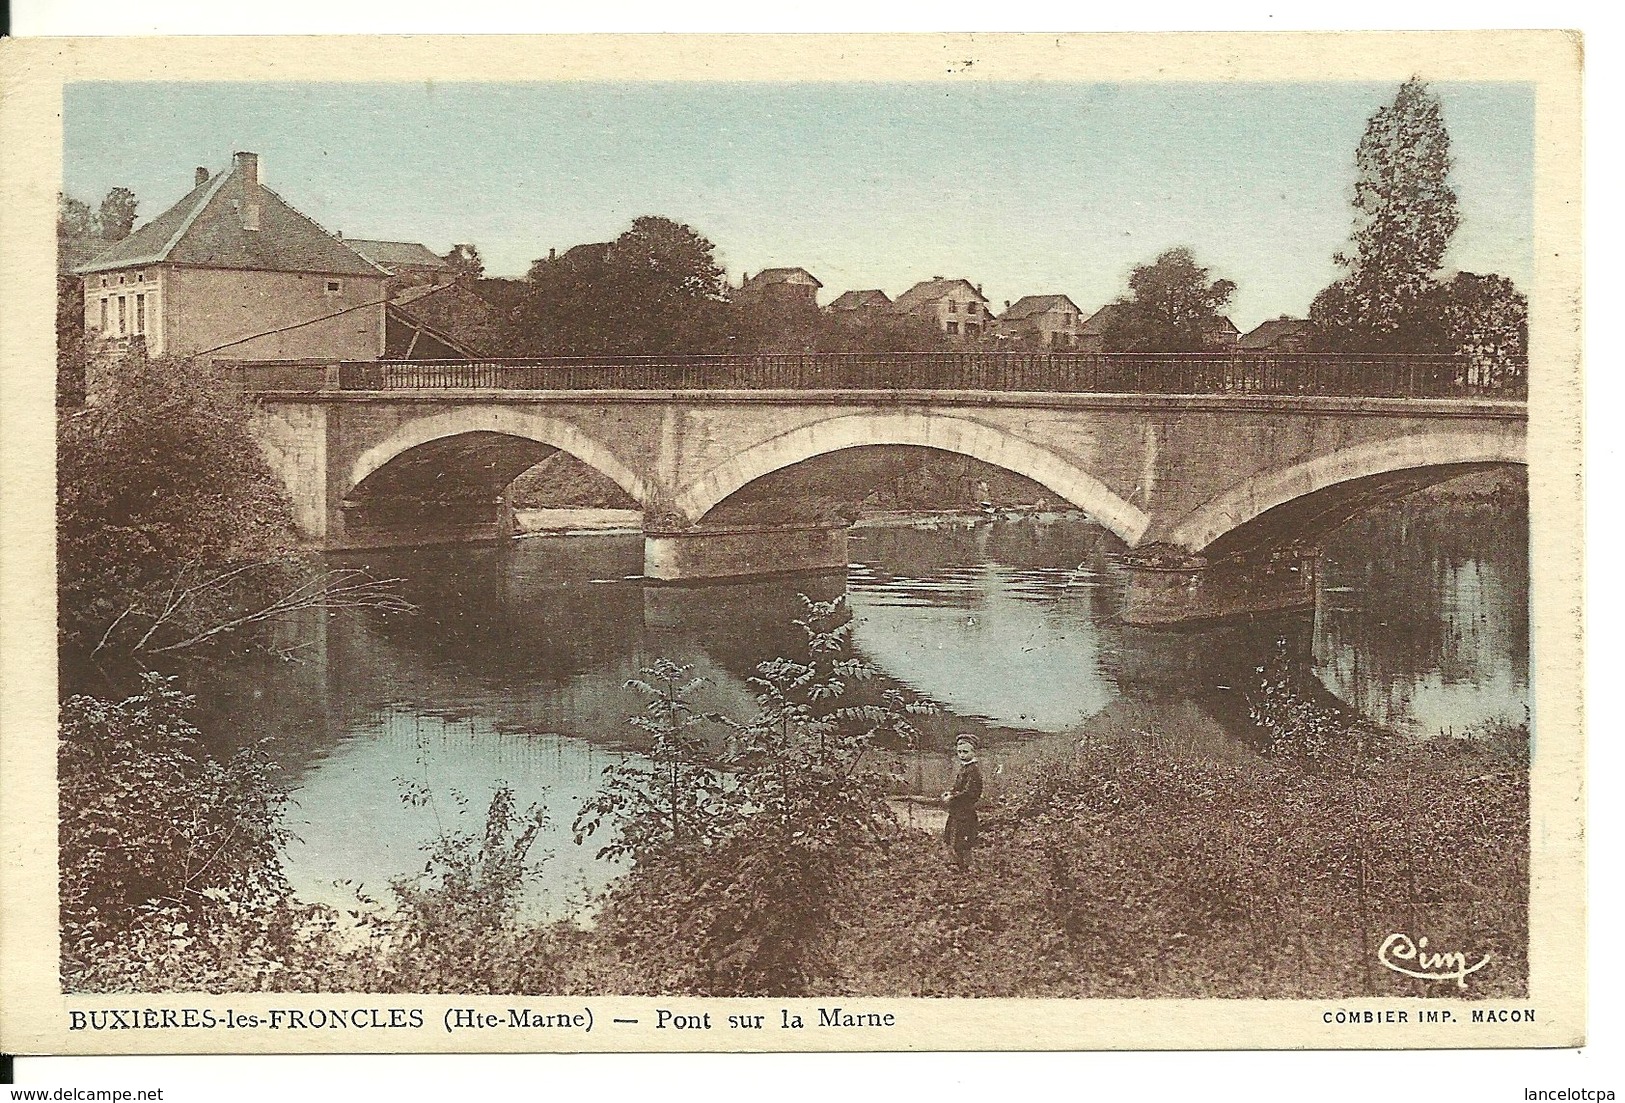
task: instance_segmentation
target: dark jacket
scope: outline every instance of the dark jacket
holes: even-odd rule
[[[982,795],[983,789],[983,781],[978,762],[974,761],[960,766],[954,779],[948,802],[948,810],[951,817],[973,812]]]

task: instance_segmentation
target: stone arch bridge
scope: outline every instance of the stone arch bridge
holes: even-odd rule
[[[614,481],[645,513],[645,573],[654,580],[675,581],[845,566],[847,524],[867,493],[917,464],[923,449],[971,457],[1032,480],[1101,523],[1135,552],[1128,617],[1150,623],[1300,604],[1313,596],[1313,541],[1368,505],[1471,470],[1525,462],[1526,404],[1462,393],[1415,397],[1240,392],[1130,394],[1026,390],[889,388],[400,386],[378,376],[347,379],[337,365],[283,366],[268,380],[262,366],[241,366],[247,386],[260,393],[259,433],[267,454],[288,486],[300,532],[316,547],[332,550],[502,539],[513,531],[505,489],[521,472],[562,450]]]

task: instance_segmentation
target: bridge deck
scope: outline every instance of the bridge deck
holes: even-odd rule
[[[1312,353],[1116,354],[959,353],[815,354],[653,357],[608,356],[501,360],[335,362],[331,361],[226,361],[220,365],[248,389],[256,392],[510,390],[535,391],[902,390],[1175,395],[1232,394],[1408,398],[1523,398],[1521,373],[1510,380],[1497,368],[1446,355],[1365,355]]]

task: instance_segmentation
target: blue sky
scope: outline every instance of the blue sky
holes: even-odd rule
[[[1087,312],[1123,293],[1128,270],[1172,246],[1188,245],[1212,272],[1239,284],[1230,314],[1243,329],[1279,314],[1300,314],[1336,272],[1330,257],[1348,241],[1355,147],[1370,113],[1393,96],[1388,83],[1261,84],[887,83],[226,84],[75,83],[64,95],[64,191],[95,204],[113,185],[129,186],[139,197],[138,223],[155,216],[190,189],[193,165],[223,168],[236,148],[261,153],[263,182],[329,229],[351,236],[422,241],[440,253],[459,240],[477,243],[492,275],[518,275],[548,249],[613,238],[640,214],[661,214],[686,222],[713,241],[732,278],[765,266],[802,265],[824,281],[823,302],[849,288],[881,287],[894,296],[921,278],[959,275],[980,284],[997,307],[1024,294],[1067,293]],[[1446,266],[1507,275],[1527,289],[1532,268],[1533,92],[1528,84],[1440,84],[1463,219]]]

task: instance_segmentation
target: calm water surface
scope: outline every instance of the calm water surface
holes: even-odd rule
[[[706,680],[696,704],[744,718],[752,709],[745,678],[758,660],[795,651],[800,592],[826,599],[845,591],[855,616],[854,649],[881,671],[880,686],[900,686],[941,706],[905,772],[919,792],[941,791],[953,732],[979,731],[993,778],[1011,761],[1086,736],[1161,731],[1224,755],[1251,753],[1230,684],[1275,648],[1285,646],[1338,697],[1396,731],[1417,737],[1462,731],[1489,719],[1524,719],[1528,697],[1528,571],[1525,516],[1517,511],[1411,499],[1346,525],[1327,542],[1316,611],[1255,624],[1196,630],[1139,630],[1119,622],[1124,579],[1115,539],[1082,518],[1051,516],[992,522],[962,520],[856,530],[848,573],[686,588],[641,584],[641,540],[636,535],[529,539],[501,548],[378,553],[363,562],[397,578],[419,612],[409,615],[338,614],[295,625],[299,659],[220,674],[203,692],[210,726],[234,742],[268,736],[296,792],[296,841],[285,852],[285,865],[302,897],[342,904],[352,899],[345,880],[381,893],[389,879],[422,870],[422,844],[440,830],[475,830],[498,783],[547,808],[551,824],[537,847],[549,863],[533,909],[559,915],[614,874],[571,838],[571,822],[607,765],[638,750],[637,733],[625,721],[642,702],[624,683],[661,656],[689,665]],[[420,783],[433,797],[416,808],[402,794]]]

